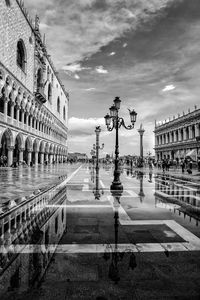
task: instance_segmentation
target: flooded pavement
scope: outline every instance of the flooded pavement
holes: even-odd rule
[[[66,176],[78,166],[71,166],[67,164],[58,164],[52,165],[38,165],[33,167],[23,166],[16,168],[0,168],[0,205],[8,201],[16,199],[22,197],[30,196],[33,192],[39,189],[43,189],[50,185],[54,184],[54,183],[59,181],[62,177]]]
[[[123,193],[110,192],[110,185],[112,181],[113,170],[107,166],[101,168],[97,176],[93,167],[88,165],[83,165],[75,170],[71,177],[60,187],[61,194],[57,198],[53,197],[37,210],[46,217],[49,221],[42,226],[39,222],[43,219],[38,216],[35,221],[40,229],[41,238],[37,243],[41,248],[29,247],[30,256],[27,263],[30,271],[34,260],[31,256],[33,252],[43,257],[45,253],[49,263],[43,264],[47,266],[33,284],[28,279],[22,288],[13,286],[13,279],[9,281],[10,288],[2,294],[3,299],[92,299],[199,299],[200,295],[200,263],[199,259],[200,249],[199,208],[199,185],[191,182],[163,174],[145,173],[137,170],[133,171],[123,170],[121,177],[123,185]],[[58,211],[60,215],[51,217],[43,210]],[[27,250],[21,249],[20,256],[23,261],[27,254]],[[32,278],[29,271],[26,276]]]

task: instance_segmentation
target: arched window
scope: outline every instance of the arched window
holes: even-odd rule
[[[66,116],[65,105],[63,108],[63,119],[66,120]]]
[[[19,40],[17,44],[17,65],[24,71],[25,71],[26,57],[26,53],[24,43],[22,40]]]
[[[17,119],[17,112],[18,108],[16,103],[14,106],[14,119]]]
[[[11,0],[5,0],[7,6],[10,7],[11,6],[10,1]]]
[[[52,88],[51,83],[49,83],[48,88],[48,100],[51,104],[52,96]]]
[[[57,112],[61,113],[60,112],[60,98],[58,96],[57,101]]]
[[[41,86],[42,80],[42,71],[40,67],[37,72],[37,90],[39,90]]]
[[[4,113],[4,103],[3,96],[1,96],[0,99],[0,112],[3,113]]]
[[[12,104],[11,100],[9,100],[7,106],[7,115],[10,116],[11,116],[11,110]]]

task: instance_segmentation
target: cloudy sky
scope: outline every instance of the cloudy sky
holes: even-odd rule
[[[154,137],[153,133],[155,120],[161,121],[193,108],[195,104],[199,104],[200,85],[200,0],[33,0],[25,0],[25,5],[33,16],[37,13],[40,18],[40,28],[42,33],[46,33],[48,51],[51,56],[65,86],[70,95],[69,118],[69,152],[80,151],[89,153],[95,141],[94,126],[101,125],[102,130],[100,138],[105,145],[103,153],[111,153],[114,149],[114,132],[107,132],[103,118],[108,111],[115,96],[120,96],[122,103],[120,114],[129,123],[129,117],[127,108],[134,108],[138,114],[135,130],[128,131],[120,128],[120,154],[139,154],[139,135],[137,130],[142,122],[145,129],[144,142],[144,154],[149,151],[153,153]]]

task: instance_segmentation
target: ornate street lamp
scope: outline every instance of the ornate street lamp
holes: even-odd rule
[[[113,105],[110,108],[110,114],[108,114],[104,117],[105,119],[105,123],[107,127],[108,131],[112,131],[114,129],[116,130],[116,134],[115,153],[115,164],[114,175],[114,179],[110,187],[111,191],[114,191],[123,190],[123,187],[120,181],[119,159],[119,143],[118,130],[122,125],[125,129],[130,130],[134,128],[134,125],[136,121],[137,113],[133,110],[129,110],[131,125],[126,126],[123,118],[122,118],[118,116],[118,112],[120,108],[121,101],[119,97],[115,97]]]

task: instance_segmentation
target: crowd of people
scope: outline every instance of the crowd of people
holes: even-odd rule
[[[167,159],[165,158],[161,160],[155,161],[154,161],[150,159],[148,163],[149,169],[156,167],[163,170],[163,172],[168,171],[171,169],[177,170],[176,169],[180,168],[182,172],[183,173],[187,172],[188,174],[192,174],[193,169],[194,165],[197,166],[198,171],[200,171],[200,157],[198,158],[197,163],[194,163],[191,158],[187,157],[189,158],[176,159],[172,160],[173,159]]]

